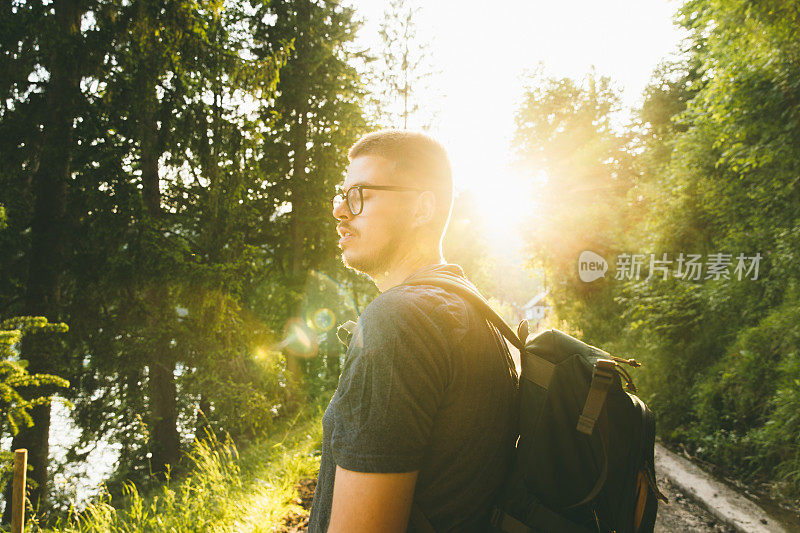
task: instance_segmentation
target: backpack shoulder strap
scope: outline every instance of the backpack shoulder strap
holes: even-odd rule
[[[444,273],[438,273],[412,277],[404,282],[408,285],[431,285],[455,292],[474,304],[484,317],[492,323],[509,342],[522,352],[526,349],[524,343],[520,338],[489,304],[474,285],[464,278],[455,275]]]

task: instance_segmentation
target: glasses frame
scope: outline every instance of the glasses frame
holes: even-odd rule
[[[334,209],[343,202],[347,205],[348,210],[352,216],[357,216],[363,212],[364,203],[363,194],[363,189],[374,190],[404,192],[426,192],[427,190],[413,187],[395,186],[361,185],[355,185],[345,190],[340,184],[335,187],[336,193],[333,198]],[[357,189],[360,208],[357,213],[353,211],[350,201],[350,192]],[[337,202],[339,196],[342,200]]]

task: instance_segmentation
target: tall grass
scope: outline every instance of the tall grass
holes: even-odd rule
[[[168,479],[165,484],[147,494],[141,494],[133,483],[126,484],[124,498],[113,503],[107,493],[67,519],[61,520],[49,531],[69,533],[99,532],[126,533],[147,531],[176,533],[193,532],[269,532],[280,531],[285,517],[294,513],[305,513],[298,504],[297,483],[301,478],[316,477],[319,466],[319,450],[321,446],[321,417],[325,404],[319,401],[305,407],[293,418],[278,425],[267,438],[252,444],[240,455],[231,439],[220,440],[214,434],[195,443],[188,455],[191,462],[190,474],[178,481]],[[327,402],[328,395],[323,393],[322,398]]]

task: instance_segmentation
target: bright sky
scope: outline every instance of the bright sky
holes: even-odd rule
[[[624,103],[635,106],[656,65],[676,51],[683,34],[671,21],[681,2],[662,0],[495,0],[491,2],[470,0],[432,0],[416,4],[421,6],[417,21],[419,39],[432,43],[431,61],[442,74],[436,81],[438,91],[445,97],[438,100],[438,128],[432,132],[448,148],[454,169],[457,189],[471,188],[493,213],[514,213],[525,207],[530,198],[523,189],[527,186],[510,169],[510,143],[514,129],[514,115],[522,93],[524,71],[534,69],[541,61],[547,74],[580,78],[594,66],[599,74],[609,76],[623,91]],[[378,27],[389,0],[350,0],[366,23],[360,36],[374,50],[379,49]],[[514,220],[512,216],[494,217],[495,222],[506,227]]]

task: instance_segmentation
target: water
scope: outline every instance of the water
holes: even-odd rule
[[[82,509],[92,498],[101,494],[104,480],[115,470],[121,445],[100,441],[95,444],[84,462],[66,463],[67,452],[77,445],[80,434],[80,430],[71,419],[69,408],[56,398],[51,406],[50,447],[50,472],[56,472],[53,478],[53,489],[57,492],[63,493],[77,509]],[[5,437],[0,444],[5,451],[11,449],[12,437]],[[87,452],[86,448],[77,451]]]
[[[796,507],[792,509],[787,508],[786,505],[772,498],[767,491],[759,488],[747,486],[740,482],[726,478],[724,481],[746,495],[757,504],[769,515],[782,525],[786,529],[787,533],[800,533],[800,510]]]

